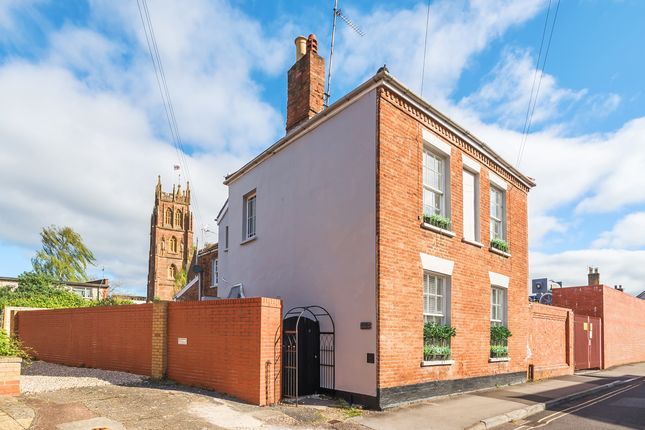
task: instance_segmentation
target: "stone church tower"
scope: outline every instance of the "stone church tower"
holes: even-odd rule
[[[150,301],[156,298],[163,300],[172,300],[176,292],[175,279],[183,269],[187,269],[192,256],[193,240],[193,219],[190,210],[190,184],[186,183],[186,191],[182,192],[181,185],[173,186],[172,193],[162,192],[160,176],[156,186],[154,207],[151,218],[149,262],[147,293],[147,300]]]

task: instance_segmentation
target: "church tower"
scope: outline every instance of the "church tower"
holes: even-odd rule
[[[181,183],[177,186],[173,185],[172,193],[162,192],[160,176],[158,178],[155,193],[155,201],[151,219],[148,280],[147,291],[147,300],[151,301],[156,298],[160,300],[172,300],[176,292],[175,280],[183,269],[188,270],[193,244],[193,218],[190,209],[190,184],[187,182],[185,193],[181,188]]]

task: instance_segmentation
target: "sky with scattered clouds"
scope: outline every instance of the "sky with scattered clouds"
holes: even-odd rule
[[[86,0],[0,0],[0,177],[6,189],[0,226],[0,276],[14,276],[30,268],[30,259],[39,247],[39,231],[48,224],[68,225],[79,231],[98,258],[91,275],[106,274],[123,292],[144,293],[146,283],[149,225],[157,174],[167,188],[177,178],[171,167],[182,157],[188,166],[194,198],[195,232],[201,243],[217,239],[208,229],[227,195],[221,179],[285,134],[286,71],[293,61],[295,35],[317,33],[321,55],[328,57],[333,0],[300,1],[147,0],[184,148],[180,155],[172,144],[136,1]],[[621,284],[633,295],[645,289],[645,137],[645,96],[642,84],[645,1],[565,0],[560,4],[549,55],[523,156],[517,160],[545,18],[553,19],[558,0],[430,0],[430,15],[426,1],[398,1],[340,0],[341,10],[366,33],[362,37],[340,22],[337,38],[332,102],[386,65],[392,74],[416,92],[421,92],[426,21],[429,17],[423,97],[476,134],[539,184],[529,195],[530,276],[547,277],[573,286],[586,283],[586,266],[598,266],[605,284]]]

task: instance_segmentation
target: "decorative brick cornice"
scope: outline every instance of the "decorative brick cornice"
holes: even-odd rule
[[[487,167],[487,168],[511,183],[517,188],[525,192],[529,192],[529,187],[512,174],[473,145],[467,142],[435,119],[407,101],[406,99],[387,87],[381,86],[379,89],[379,96],[429,129],[462,150],[465,153]]]

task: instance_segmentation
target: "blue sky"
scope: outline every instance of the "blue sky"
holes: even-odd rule
[[[106,273],[121,290],[142,293],[145,285],[149,223],[156,174],[161,174],[165,186],[177,179],[171,170],[178,157],[170,138],[135,2],[88,1],[6,0],[0,3],[0,176],[8,186],[0,231],[0,275],[14,276],[30,268],[30,258],[39,247],[38,233],[45,224],[69,225],[81,233],[99,258],[93,274]],[[638,1],[562,0],[534,120],[520,168],[539,183],[530,195],[530,271],[534,277],[546,276],[572,284],[584,283],[587,265],[599,266],[603,282],[623,285],[634,294],[645,288],[645,178],[640,174],[645,161],[645,96],[642,83],[645,2]],[[293,62],[293,37],[317,33],[321,55],[328,56],[332,0],[314,2],[241,0],[236,2],[149,0],[149,7],[183,139],[195,197],[196,234],[201,243],[217,239],[200,227],[210,225],[227,194],[221,178],[283,135],[286,100],[286,71]],[[546,11],[552,18],[558,0],[437,1],[431,1],[424,97],[515,163]],[[415,92],[420,89],[427,2],[340,0],[340,7],[366,34],[361,38],[340,22],[337,42],[332,98],[339,97],[376,72],[382,64]]]

